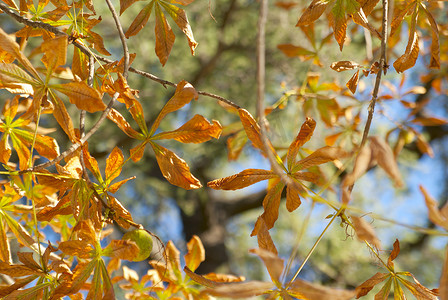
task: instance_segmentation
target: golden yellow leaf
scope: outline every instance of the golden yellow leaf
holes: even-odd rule
[[[219,274],[215,273],[211,272],[213,273],[208,273],[202,276],[205,278],[219,283],[221,282],[224,283],[237,282],[241,282],[245,280],[245,277],[243,276],[238,276],[226,274]]]
[[[202,243],[199,237],[195,235],[193,235],[193,236],[187,244],[188,253],[184,256],[186,265],[191,271],[195,271],[202,261],[203,262],[205,259],[205,251]]]
[[[58,249],[64,253],[64,254],[72,256],[77,256],[80,258],[88,258],[90,257],[90,253],[89,253],[92,249],[89,244],[85,241],[81,240],[71,240],[69,241],[64,241],[59,244]]]
[[[126,120],[118,111],[113,108],[109,111],[109,113],[107,117],[112,121],[125,133],[130,137],[136,139],[143,139],[142,134],[133,129],[129,123]]]
[[[67,48],[68,42],[68,38],[66,35],[59,36],[45,40],[41,45],[41,50],[45,53],[42,59],[47,68],[54,68],[58,66],[65,65],[66,63]]]
[[[110,182],[114,179],[120,175],[124,161],[124,157],[121,150],[117,147],[115,147],[109,156],[106,161],[106,167],[105,171],[106,181]]]
[[[246,110],[242,108],[241,107],[238,111],[240,118],[247,136],[252,143],[254,147],[259,149],[262,153],[264,156],[264,149],[260,133],[260,127],[251,114]],[[273,149],[272,145],[270,145],[270,148]]]
[[[399,187],[403,186],[403,183],[400,172],[398,168],[398,165],[392,149],[387,142],[383,139],[375,136],[369,138],[370,142],[370,146],[372,151],[372,155],[376,160],[378,164],[394,181],[395,186]]]
[[[214,180],[210,182],[208,182],[207,186],[214,189],[227,190],[235,190],[239,189],[244,188],[253,184],[260,181],[278,177],[273,171],[271,171],[260,169],[247,169],[234,175],[219,179]]]
[[[181,187],[187,190],[192,189],[202,188],[202,185],[197,178],[192,175],[188,166],[184,160],[180,158],[173,152],[159,145],[152,143],[151,144],[155,153],[158,164],[163,175],[171,184]]]
[[[210,279],[207,278],[202,275],[197,274],[195,273],[186,266],[185,266],[183,270],[191,279],[200,284],[207,287],[214,288],[224,284],[220,282],[215,282],[214,280]]]

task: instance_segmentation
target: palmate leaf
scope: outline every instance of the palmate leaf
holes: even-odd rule
[[[195,40],[186,14],[184,10],[174,4],[187,5],[193,1],[177,1],[173,0],[169,1],[159,0],[152,0],[141,10],[134,20],[125,34],[127,38],[137,34],[146,25],[153,10],[155,14],[155,36],[156,40],[155,51],[161,64],[165,65],[167,61],[174,43],[175,36],[162,10],[163,9],[183,32],[187,37],[191,54],[194,55],[194,51],[198,44]],[[120,0],[120,14],[124,12],[129,6],[136,2],[132,0]]]

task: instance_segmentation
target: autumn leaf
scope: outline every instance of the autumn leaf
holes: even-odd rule
[[[192,271],[195,271],[200,264],[205,260],[205,252],[204,247],[201,241],[198,236],[194,235],[187,244],[187,247],[188,251],[185,257],[186,266]]]
[[[51,89],[52,88],[68,96],[71,103],[76,105],[80,110],[85,110],[92,113],[105,110],[106,106],[102,101],[101,96],[99,92],[93,88],[88,86],[84,81],[76,82],[74,81],[66,84],[51,85]]]
[[[420,185],[419,187],[425,199],[425,203],[428,209],[428,211],[429,219],[435,224],[444,228],[448,231],[448,205],[446,205],[440,209],[439,210],[438,203],[429,193],[428,193],[424,187]]]
[[[151,145],[155,153],[158,164],[163,175],[171,184],[181,187],[188,190],[193,189],[201,188],[202,185],[197,178],[192,175],[188,166],[184,160],[180,158],[174,153],[167,149],[157,144],[151,143]]]
[[[321,16],[326,9],[330,1],[326,0],[313,0],[311,3],[299,19],[296,25],[296,27],[309,25],[313,23]]]
[[[346,71],[347,70],[352,70],[361,67],[360,65],[353,61],[339,61],[337,62],[333,62],[330,66],[330,68],[338,72]]]
[[[376,234],[372,225],[363,219],[363,218],[352,216],[351,219],[352,220],[356,235],[360,241],[367,241],[378,249],[381,249],[381,243]]]
[[[208,182],[208,186],[214,189],[231,190],[235,190],[243,188],[251,185],[260,181],[261,181],[278,177],[274,172],[261,169],[247,169],[234,175],[220,179],[215,180]]]
[[[359,79],[359,70],[353,75],[347,83],[346,85],[353,94],[355,94],[358,85]]]
[[[375,286],[383,281],[391,275],[388,273],[381,273],[379,272],[364,282],[360,285],[356,287],[356,299],[357,299],[369,293]]]
[[[418,9],[415,9],[414,14],[413,12],[411,23],[408,43],[406,47],[405,53],[396,60],[393,64],[395,70],[399,73],[403,72],[408,69],[414,66],[419,54],[419,40],[418,35],[416,29],[417,15]]]
[[[288,294],[301,298],[312,300],[330,299],[333,300],[347,300],[352,299],[355,295],[355,291],[352,290],[348,290],[332,288],[317,284],[308,282],[300,279],[295,279],[289,289]]]
[[[202,115],[195,115],[192,119],[177,129],[173,131],[168,131],[160,133],[150,138],[154,140],[161,139],[173,139],[183,143],[202,143],[207,141],[213,138],[217,139],[221,136],[222,126],[218,121],[214,120],[210,124]]]

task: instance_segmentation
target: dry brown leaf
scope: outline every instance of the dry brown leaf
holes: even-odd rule
[[[264,249],[260,249],[259,248],[255,249],[252,249],[248,252],[255,254],[261,258],[267,269],[270,275],[272,282],[277,283],[281,282],[280,281],[280,277],[283,271],[284,263],[283,259],[282,259],[272,252]]]
[[[368,242],[374,246],[378,249],[381,249],[381,243],[377,236],[376,235],[375,231],[372,225],[365,220],[365,219],[353,216],[351,217],[354,226],[355,232],[359,240],[364,241],[364,240]]]
[[[124,161],[124,157],[121,150],[117,147],[114,147],[114,148],[111,153],[106,160],[106,167],[105,171],[106,181],[110,182],[114,179],[120,175]]]
[[[346,71],[347,70],[352,70],[361,67],[359,64],[353,61],[336,61],[338,62],[333,62],[330,66],[330,68],[338,72]]]
[[[444,210],[439,210],[438,205],[439,205],[437,201],[428,193],[424,187],[420,185],[419,187],[425,199],[425,203],[428,209],[428,211],[429,219],[435,224],[442,227],[447,230],[448,230],[448,212],[446,208],[447,207],[446,205]]]
[[[389,256],[387,264],[388,267],[393,268],[394,265],[393,262],[398,255],[400,251],[400,248],[398,239],[397,238],[393,245],[393,250],[392,250],[390,255]]]
[[[386,142],[384,139],[375,136],[370,138],[370,146],[372,151],[372,155],[376,160],[378,164],[394,181],[394,185],[397,187],[403,187],[403,182],[401,176],[392,148]]]
[[[249,139],[252,143],[255,148],[257,148],[263,152],[264,147],[261,139],[260,128],[260,127],[253,117],[247,110],[240,108],[238,111],[239,115],[245,131]]]
[[[214,180],[210,182],[208,182],[207,186],[214,189],[227,190],[235,190],[247,187],[257,182],[278,177],[273,171],[271,171],[260,169],[247,169],[234,175],[219,179]]]
[[[259,295],[261,295],[267,291],[275,287],[275,286],[272,282],[250,281],[249,282],[237,283],[224,284],[212,289],[206,289],[205,292],[210,295],[215,296],[221,297],[236,298],[247,298]]]
[[[420,7],[425,11],[427,18],[431,26],[432,39],[431,46],[431,58],[429,67],[431,68],[440,69],[440,59],[439,38],[439,32],[437,24],[433,16],[429,10],[426,7],[424,3],[420,3]]]
[[[289,288],[288,292],[291,293],[298,294],[297,297],[312,300],[321,300],[325,299],[332,300],[345,300],[352,299],[355,295],[355,290],[347,290],[331,288],[327,287],[317,284],[308,282],[300,279],[296,279]]]
[[[245,278],[244,276],[238,276],[226,274],[217,274],[212,272],[204,275],[202,276],[213,281],[218,282],[226,283],[237,282],[242,282],[246,279]]]
[[[135,139],[142,138],[142,135],[131,127],[131,126],[126,120],[118,111],[113,108],[109,111],[107,118],[114,122],[120,129],[130,137]]]
[[[372,152],[370,146],[366,145],[361,150],[356,158],[353,168],[352,172],[345,177],[342,184],[344,186],[349,186],[353,185],[356,180],[366,173],[372,162]]]
[[[280,201],[282,192],[285,185],[280,181],[276,181],[277,182],[275,185],[268,188],[268,192],[263,201],[263,205],[264,211],[262,215],[258,217],[253,230],[251,233],[251,237],[257,235],[260,229],[260,223],[262,218],[265,223],[268,230],[271,229],[278,218]]]
[[[186,266],[185,266],[183,270],[191,279],[200,284],[207,287],[212,288],[220,286],[224,284],[225,283],[217,282],[216,282],[210,279],[206,278],[202,275],[197,274],[195,273]]]

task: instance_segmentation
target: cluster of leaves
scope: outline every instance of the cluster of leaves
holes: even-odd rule
[[[319,74],[309,73],[303,86],[286,92],[266,113],[286,107],[292,95],[302,104],[306,118],[297,136],[287,148],[275,147],[263,133],[256,120],[245,108],[231,109],[239,118],[238,125],[227,131],[233,134],[228,140],[229,159],[237,159],[248,140],[265,156],[273,155],[282,174],[273,170],[247,169],[234,175],[208,182],[207,187],[220,190],[237,190],[268,179],[267,193],[263,201],[263,212],[256,221],[251,236],[257,236],[259,248],[250,251],[261,258],[269,273],[272,282],[246,281],[241,277],[213,273],[202,275],[194,273],[205,257],[204,247],[197,235],[187,244],[188,252],[184,257],[185,267],[181,268],[180,253],[171,241],[165,245],[161,260],[150,260],[151,269],[140,279],[136,272],[121,264],[123,260],[133,260],[140,250],[136,242],[111,238],[113,222],[125,230],[142,227],[135,223],[131,214],[114,195],[132,177],[114,182],[131,160],[136,164],[142,159],[146,146],[150,144],[162,175],[170,183],[186,190],[202,188],[202,184],[191,172],[185,160],[160,144],[160,140],[173,140],[183,143],[203,143],[221,136],[224,127],[216,120],[209,121],[201,115],[196,115],[175,130],[161,131],[159,127],[165,117],[200,97],[195,88],[185,80],[179,82],[173,95],[165,104],[153,122],[149,124],[136,90],[130,87],[124,74],[136,56],[101,65],[91,50],[109,56],[101,36],[91,30],[102,20],[93,18],[95,10],[91,1],[68,2],[60,0],[20,1],[19,5],[10,0],[1,8],[27,24],[14,35],[21,43],[0,29],[0,87],[15,95],[4,103],[0,125],[0,161],[9,180],[0,183],[0,270],[11,282],[0,287],[0,296],[6,299],[29,298],[57,299],[66,296],[76,299],[87,298],[114,298],[114,284],[119,284],[131,299],[175,299],[181,296],[192,299],[209,299],[213,296],[244,297],[267,294],[270,298],[347,299],[364,296],[377,284],[387,281],[374,299],[387,299],[393,283],[395,299],[404,299],[402,285],[419,299],[436,299],[437,290],[430,290],[419,283],[411,273],[395,271],[393,261],[400,251],[397,240],[386,264],[377,251],[381,245],[371,225],[350,210],[350,192],[357,180],[375,165],[381,166],[398,187],[404,185],[396,159],[402,148],[416,139],[422,153],[433,153],[429,145],[415,127],[447,124],[442,118],[420,116],[426,103],[410,103],[393,94],[380,96],[380,100],[399,99],[404,107],[412,110],[406,120],[389,132],[400,131],[396,146],[392,149],[383,137],[373,136],[361,149],[353,136],[359,132],[361,104],[342,106],[328,91],[353,99],[346,89],[334,83],[319,83]],[[338,217],[355,232],[384,266],[388,273],[377,273],[354,290],[336,290],[296,278],[301,268],[291,280],[286,280],[287,271],[269,232],[279,217],[279,206],[286,187],[286,209],[291,212],[299,208],[304,198],[323,203],[333,210],[329,226]],[[342,51],[347,35],[347,22],[350,18],[380,39],[384,38],[375,27],[376,19],[369,20],[379,1],[329,0],[313,0],[297,22],[314,50],[287,44],[277,46],[288,56],[312,60],[320,67],[319,52],[329,41],[331,34],[319,42],[314,33],[314,22],[327,10],[334,37]],[[162,65],[167,62],[175,37],[164,13],[168,14],[186,36],[192,55],[197,45],[185,12],[178,5],[187,6],[192,0],[151,0],[137,15],[125,34],[127,38],[139,34],[155,10],[155,51]],[[91,155],[84,128],[76,129],[67,106],[69,101],[83,114],[100,112],[136,143],[127,157],[117,146],[109,153],[103,174],[96,159]],[[399,28],[406,16],[410,16],[409,39],[405,52],[393,64],[398,73],[413,67],[419,54],[418,25],[424,26],[421,15],[427,17],[432,31],[430,68],[440,68],[439,32],[435,19],[422,1],[405,1],[394,12],[391,35],[399,35]],[[340,173],[344,171],[350,158],[355,157],[352,171],[347,173],[340,186],[342,202],[332,203],[315,192],[307,182],[325,188],[330,184],[320,166],[331,161]],[[352,61],[337,61],[330,67],[337,71],[358,70],[345,86],[355,95],[361,68],[365,77],[386,70],[376,62],[367,67]],[[317,122],[310,117],[314,112],[327,127],[342,126],[342,118],[347,122],[344,129],[325,138],[326,146],[312,150],[303,148],[313,135]],[[422,188],[431,221],[447,230],[447,206],[439,210],[434,199]],[[58,141],[48,135],[53,131],[40,125],[54,119],[73,145],[61,155]],[[24,53],[25,40],[32,38],[43,40],[31,54],[41,57],[39,69]],[[56,246],[45,242],[43,229],[48,225],[60,237]],[[448,279],[446,273],[441,278],[440,294],[447,299]],[[10,249],[13,236],[26,251],[15,253]],[[67,53],[70,43],[77,45],[68,67]],[[120,14],[137,1],[124,1],[120,2]],[[112,107],[115,100],[124,104],[120,109]],[[108,106],[102,101],[109,97],[113,99]],[[343,139],[343,134],[350,139],[349,143]],[[278,3],[286,8],[294,6]]]

